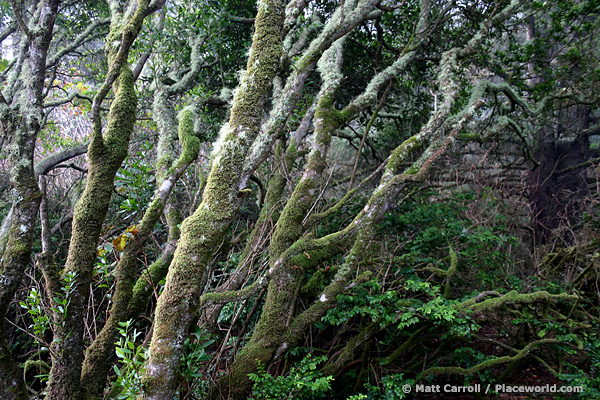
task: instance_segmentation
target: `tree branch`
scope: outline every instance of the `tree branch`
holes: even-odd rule
[[[59,164],[70,159],[80,155],[86,153],[89,144],[88,140],[75,146],[54,153],[40,161],[35,165],[35,176],[45,175]]]
[[[18,25],[20,30],[22,31],[24,35],[31,39],[31,34],[29,29],[26,23],[23,18],[22,11],[23,11],[22,7],[18,7],[16,3],[16,0],[9,0],[10,3],[12,8],[15,19]]]
[[[96,29],[102,26],[108,25],[110,22],[110,18],[103,19],[98,19],[93,22],[67,46],[66,46],[57,52],[52,56],[48,60],[46,64],[46,69],[51,68],[57,64],[63,56],[68,54],[76,49],[87,39],[92,35]]]
[[[521,350],[515,356],[505,356],[487,360],[468,369],[459,367],[434,367],[426,369],[419,374],[416,379],[417,382],[422,380],[429,375],[471,375],[477,372],[497,365],[516,361],[528,355],[531,349],[544,344],[560,343],[562,341],[555,339],[544,339],[531,342]]]

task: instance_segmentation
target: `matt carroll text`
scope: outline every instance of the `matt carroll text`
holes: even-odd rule
[[[466,386],[460,386],[448,384],[443,385],[432,385],[417,384],[415,387],[415,392],[418,393],[481,393],[481,384],[477,384]]]
[[[488,394],[492,392],[501,393],[583,393],[583,386],[567,386],[547,385],[533,386],[515,385],[495,384],[497,385],[486,384],[484,388],[484,393]],[[482,393],[482,384],[477,384],[466,386],[461,386],[449,384],[441,385],[432,385],[418,384],[414,386],[415,393]],[[408,394],[411,390],[410,385],[403,385],[403,391]]]

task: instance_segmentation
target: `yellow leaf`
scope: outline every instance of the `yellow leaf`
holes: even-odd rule
[[[131,225],[133,226],[129,226],[126,230],[126,232],[131,233],[134,235],[136,235],[137,234],[139,230],[137,229],[137,225]]]
[[[126,245],[127,241],[127,236],[123,235],[121,235],[114,239],[113,238],[112,244],[114,245],[118,252],[124,251],[123,250]]]

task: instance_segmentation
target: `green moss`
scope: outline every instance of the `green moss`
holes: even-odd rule
[[[181,155],[168,171],[167,176],[172,174],[183,166],[196,160],[200,151],[201,142],[194,132],[194,125],[193,112],[190,108],[186,108],[179,114],[179,121],[178,136],[182,149]],[[158,162],[160,170],[167,168],[172,159],[169,152],[161,155]],[[162,179],[167,178],[164,175]]]
[[[502,296],[492,299],[488,299],[479,303],[477,298],[471,299],[457,305],[458,310],[469,309],[477,312],[488,311],[500,307],[507,303],[528,304],[536,302],[548,302],[557,300],[574,301],[580,300],[578,296],[564,293],[557,295],[553,295],[545,291],[540,291],[532,293],[520,294],[516,291],[512,291]]]
[[[200,141],[194,134],[194,126],[193,113],[190,108],[186,108],[179,114],[179,122],[178,137],[183,149],[182,153],[186,155],[187,162],[191,162],[196,158],[200,148]]]
[[[158,284],[166,275],[170,261],[170,257],[163,257],[153,262],[137,281],[133,289],[132,298],[128,307],[127,319],[138,318],[141,313],[150,299],[154,289]]]
[[[116,93],[115,99],[110,109],[107,121],[107,127],[103,136],[105,149],[104,155],[108,157],[106,161],[114,167],[120,167],[122,160],[126,157],[128,149],[129,141],[136,119],[137,99],[134,88],[134,79],[131,69],[127,65],[122,67],[120,75],[115,85]]]
[[[416,135],[415,135],[406,140],[391,153],[389,162],[386,168],[386,174],[395,174],[400,167],[402,162],[406,160],[409,154],[416,150],[420,148],[420,144],[418,139]],[[419,169],[412,166],[406,170],[404,174],[415,174]]]
[[[50,371],[50,367],[45,361],[41,360],[36,360],[28,359],[23,366],[23,374],[26,374],[29,370],[34,369],[35,369],[38,375],[42,374],[46,374]]]
[[[312,69],[322,55],[322,51],[309,51],[301,58],[298,61],[294,66],[294,69],[300,72],[307,71]]]
[[[304,286],[301,291],[304,293],[312,295],[316,295],[325,277],[323,271],[319,269],[313,275],[310,279]]]
[[[168,241],[173,242],[179,239],[181,233],[179,227],[183,220],[183,217],[179,209],[172,204],[169,199],[165,208],[165,212],[167,221],[169,228],[169,232]]]

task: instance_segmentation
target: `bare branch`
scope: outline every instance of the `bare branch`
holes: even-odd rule
[[[73,147],[62,150],[58,152],[52,154],[36,164],[35,167],[35,173],[36,177],[41,175],[45,175],[59,164],[63,162],[87,152],[88,142],[84,142]]]
[[[22,11],[23,11],[22,7],[21,7],[16,4],[16,0],[10,0],[10,2],[14,15],[15,19],[18,24],[20,30],[29,38],[31,38],[31,34],[29,29],[26,23],[23,18]]]
[[[255,19],[253,18],[247,18],[231,16],[230,15],[229,19],[234,22],[249,25],[253,25],[255,21]]]
[[[80,35],[67,46],[61,49],[48,59],[46,66],[46,68],[51,68],[59,62],[62,57],[68,54],[76,49],[94,33],[99,27],[104,26],[110,24],[110,18],[96,20],[89,25]]]

